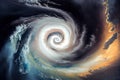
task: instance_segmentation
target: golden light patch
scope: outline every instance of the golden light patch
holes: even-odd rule
[[[107,49],[104,49],[105,42],[109,40],[111,36],[115,33],[118,33],[118,30],[116,27],[112,32],[111,29],[113,26],[117,26],[108,21],[108,14],[109,16],[107,9],[108,11],[107,5],[107,1],[103,3],[104,7],[103,21],[104,25],[103,29],[103,33],[101,33],[102,36],[101,43],[97,51],[95,52],[94,57],[100,56],[101,58],[101,60],[96,64],[90,67],[89,71],[84,72],[79,74],[79,76],[80,76],[84,77],[93,74],[90,72],[93,72],[97,70],[100,70],[101,68],[105,68],[109,66],[110,66],[120,58],[119,55],[120,55],[119,51],[120,47],[120,40],[119,42],[120,35],[118,34],[117,39],[116,39],[111,43]]]

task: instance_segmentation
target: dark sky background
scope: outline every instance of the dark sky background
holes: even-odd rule
[[[97,40],[95,41],[99,42],[100,38],[100,34],[102,31],[102,23],[100,15],[103,7],[102,8],[101,1],[103,0],[48,0],[53,2],[57,4],[50,3],[46,0],[40,0],[40,1],[43,6],[46,4],[51,7],[57,8],[65,11],[72,17],[79,26],[78,29],[81,28],[82,25],[86,24],[86,25],[88,32],[86,37],[90,37],[91,34],[95,34],[97,36]],[[0,0],[0,52],[11,34],[15,30],[15,26],[12,26],[11,23],[16,20],[17,20],[21,17],[28,17],[41,14],[53,15],[54,11],[50,11],[49,9],[33,7],[32,6],[30,7],[24,5],[24,3],[20,3],[16,0]],[[83,78],[83,80],[120,80],[120,67],[119,63],[117,63],[118,64],[117,66],[113,66],[107,69],[100,72],[96,72],[94,75],[90,76],[86,77],[88,78]],[[113,22],[115,24],[119,24],[120,22],[120,0],[108,0],[109,5],[109,21]],[[0,80],[6,80],[7,78],[6,79],[8,65],[6,62],[6,56],[2,56],[3,54],[4,53],[0,53]],[[89,42],[89,38],[86,38],[86,44],[90,43]]]

